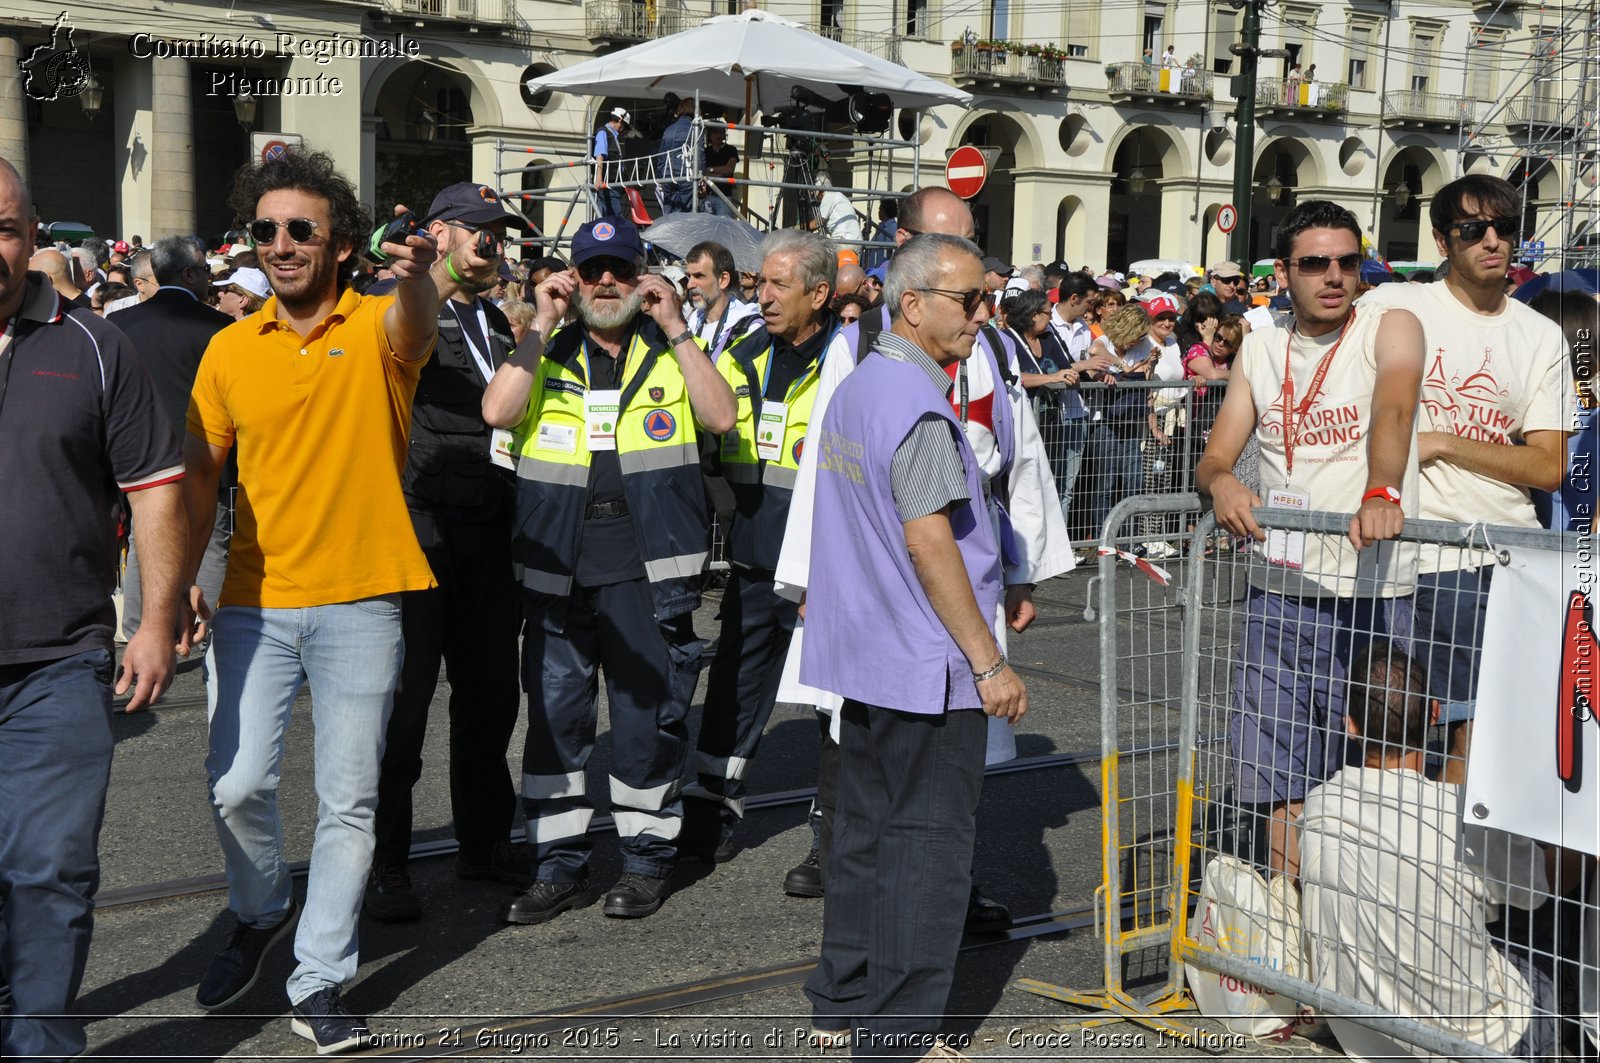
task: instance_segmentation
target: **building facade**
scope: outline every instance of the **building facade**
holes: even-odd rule
[[[234,224],[224,202],[233,171],[287,133],[332,153],[374,206],[420,205],[443,183],[471,178],[518,191],[573,184],[598,111],[626,105],[646,139],[666,121],[660,101],[528,92],[528,78],[685,28],[743,5],[742,0],[365,0],[240,0],[227,6],[176,0],[155,10],[116,2],[76,7],[24,2],[0,26],[0,153],[27,171],[43,221],[81,221],[103,235],[220,234]],[[936,182],[946,153],[965,142],[986,148],[996,164],[973,204],[986,249],[1018,262],[1061,259],[1098,268],[1155,257],[1205,262],[1226,256],[1227,241],[1214,224],[1219,209],[1234,198],[1236,55],[1244,14],[1231,3],[905,0],[859,10],[841,0],[770,0],[771,12],[970,91],[973,104],[898,115],[892,128],[921,145],[921,184]],[[1460,173],[1494,172],[1526,190],[1528,236],[1585,255],[1596,212],[1595,3],[1469,0],[1447,3],[1289,0],[1263,8],[1261,46],[1282,54],[1260,60],[1249,239],[1253,258],[1267,257],[1275,224],[1299,199],[1328,197],[1353,209],[1387,258],[1436,260],[1425,216],[1434,191]],[[536,221],[552,228],[571,211],[557,199],[529,200]]]

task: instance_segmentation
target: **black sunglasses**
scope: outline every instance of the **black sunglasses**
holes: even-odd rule
[[[1501,241],[1516,242],[1520,235],[1521,221],[1513,216],[1487,220],[1464,220],[1453,223],[1446,231],[1458,233],[1464,243],[1475,243],[1483,238],[1491,226]]]
[[[1236,285],[1243,279],[1241,275],[1234,275],[1232,276],[1215,276],[1214,281],[1218,283],[1223,283],[1231,285]]]
[[[275,241],[279,227],[287,229],[290,239],[296,243],[301,244],[308,242],[313,238],[320,226],[316,221],[304,218],[297,218],[281,223],[273,219],[259,218],[250,223],[247,230],[253,242],[259,245],[268,245]]]
[[[926,287],[920,287],[912,290],[944,295],[960,302],[965,314],[970,317],[983,302],[985,293],[982,289],[954,290]]]
[[[1285,265],[1307,273],[1325,273],[1331,263],[1336,263],[1343,273],[1357,273],[1364,256],[1359,253],[1351,253],[1335,257],[1323,255],[1314,255],[1302,256],[1296,259],[1284,259]]]
[[[605,273],[610,272],[617,281],[627,283],[637,278],[639,270],[636,262],[609,257],[598,257],[576,266],[580,277],[585,283],[596,283]]]

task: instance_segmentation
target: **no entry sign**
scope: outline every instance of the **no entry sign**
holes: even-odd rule
[[[1222,233],[1229,234],[1236,228],[1238,220],[1238,212],[1233,204],[1225,204],[1219,208],[1216,220],[1216,224]]]
[[[946,179],[948,188],[960,198],[971,199],[980,192],[986,180],[988,169],[985,157],[976,147],[965,145],[953,152],[946,164]]]

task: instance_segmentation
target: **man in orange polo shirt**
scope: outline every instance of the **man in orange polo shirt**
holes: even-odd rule
[[[266,951],[297,925],[296,967],[287,984],[294,1032],[313,1041],[322,1054],[361,1046],[371,1035],[338,999],[358,964],[357,917],[372,856],[381,748],[402,658],[400,594],[435,585],[414,533],[401,489],[413,395],[435,340],[439,299],[428,270],[437,250],[425,235],[383,245],[399,282],[392,296],[364,298],[348,287],[356,249],[372,226],[352,187],[324,153],[292,152],[239,173],[229,202],[250,233],[275,294],[260,311],[218,333],[201,360],[187,417],[185,496],[194,543],[208,541],[217,477],[230,448],[237,447],[240,488],[233,547],[213,626],[214,679],[207,774],[237,925],[200,984],[196,1001],[208,1011],[234,1003],[254,984]],[[276,789],[291,706],[306,679],[311,686],[319,814],[304,907],[297,907],[282,847]],[[192,584],[202,553],[191,548],[188,572]],[[207,608],[195,587],[191,607],[203,617]]]

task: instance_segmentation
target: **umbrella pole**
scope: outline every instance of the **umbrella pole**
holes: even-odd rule
[[[743,179],[738,194],[739,207],[748,215],[749,210],[748,199],[748,182],[750,178],[750,137],[747,131],[745,138],[745,150],[743,154]],[[754,125],[754,115],[752,109],[753,75],[747,75],[745,81],[746,91],[743,124]]]

